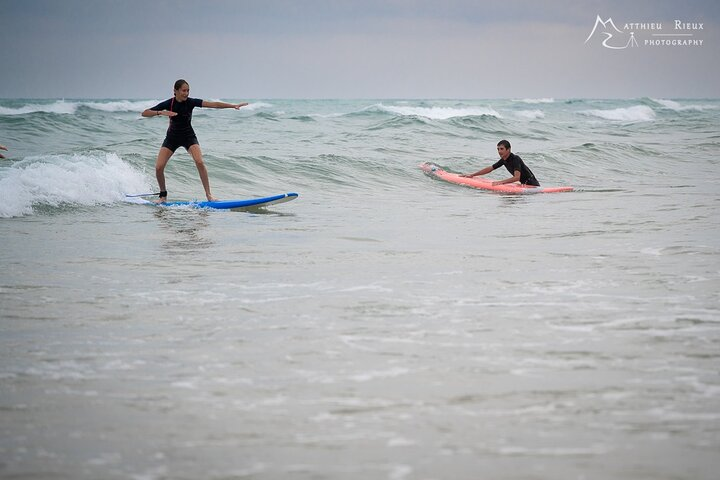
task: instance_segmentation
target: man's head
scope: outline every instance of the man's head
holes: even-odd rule
[[[497,150],[500,157],[504,160],[510,155],[511,151],[511,145],[509,141],[505,140],[501,140],[497,145]]]

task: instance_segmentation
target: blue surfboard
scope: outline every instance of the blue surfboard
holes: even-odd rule
[[[272,196],[258,198],[248,199],[213,201],[175,201],[160,203],[144,200],[139,201],[135,200],[136,202],[160,207],[183,207],[203,209],[211,209],[230,210],[237,211],[264,207],[294,200],[298,197],[298,193],[285,193]],[[133,195],[127,195],[126,198],[133,198]]]

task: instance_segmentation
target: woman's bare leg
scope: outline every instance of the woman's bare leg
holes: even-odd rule
[[[155,169],[156,171],[156,176],[160,190],[161,192],[166,191],[166,185],[164,173],[164,169],[172,156],[174,152],[166,147],[161,147],[157,157]],[[160,202],[163,202],[167,200],[167,197],[160,197]]]
[[[191,145],[188,150],[194,160],[200,176],[201,181],[205,191],[206,196],[209,201],[214,201],[216,200],[211,193],[209,179],[207,171],[203,161],[202,154],[199,144]]]

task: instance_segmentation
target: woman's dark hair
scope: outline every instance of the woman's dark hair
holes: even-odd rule
[[[182,86],[186,84],[189,86],[188,82],[187,81],[183,79],[180,79],[176,81],[174,85],[174,90],[178,90],[183,87]]]

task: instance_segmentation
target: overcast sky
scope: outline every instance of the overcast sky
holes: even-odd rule
[[[233,0],[0,0],[0,98],[169,98],[174,80],[185,77],[191,85],[193,94],[203,98],[244,99],[275,98],[629,98],[637,97],[672,98],[720,97],[720,2],[713,0],[565,0],[545,1],[523,0]],[[634,30],[637,45],[622,50],[603,47],[605,37],[600,30],[586,43],[598,15],[604,20],[610,17],[620,30],[607,43],[615,47],[631,37],[623,27],[627,23],[661,23],[662,31]],[[646,39],[702,39],[702,46],[648,46]],[[701,30],[671,30],[676,20],[703,25]],[[654,37],[652,33],[682,33],[683,37]]]

